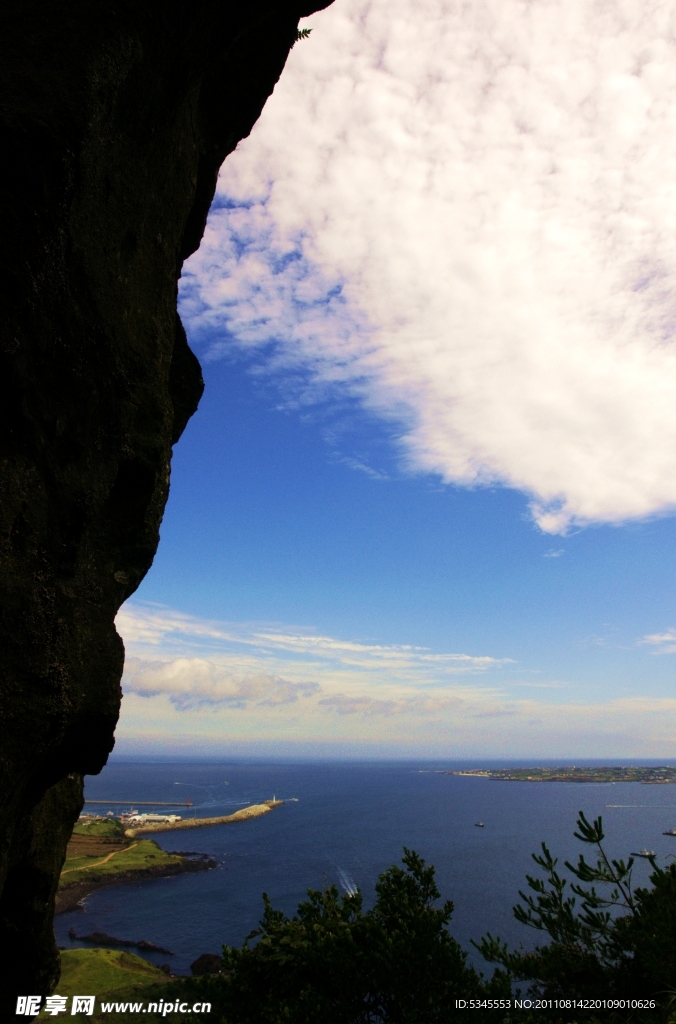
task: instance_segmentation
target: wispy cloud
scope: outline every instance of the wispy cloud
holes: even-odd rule
[[[466,486],[498,482],[528,493],[535,521],[548,534],[566,533],[572,523],[617,522],[668,512],[676,507],[676,131],[676,42],[671,5],[624,0],[608,5],[579,0],[477,0],[469,5],[443,0],[344,0],[312,18],[312,38],[292,51],[287,70],[252,134],[225,163],[203,245],[185,268],[181,305],[192,335],[209,359],[244,349],[275,374],[294,378],[301,401],[349,392],[386,421],[408,467]]]
[[[365,643],[309,633],[293,632],[250,624],[226,624],[199,619],[157,605],[128,603],[121,608],[116,620],[117,627],[128,646],[163,647],[168,653],[177,648],[208,650],[219,653],[256,652],[257,656],[268,658],[301,658],[311,662],[332,662],[354,669],[432,675],[483,673],[510,663],[510,659],[462,653],[441,653],[410,645],[386,645]]]
[[[463,707],[465,702],[460,697],[422,694],[394,699],[379,699],[364,695],[353,695],[340,693],[318,700],[319,706],[342,715],[390,716],[396,714],[424,716]]]
[[[345,465],[374,479],[385,480],[389,479],[389,475],[384,471],[375,469],[366,463],[358,459],[347,456],[342,456],[336,460]]]
[[[676,653],[676,629],[672,628],[662,633],[649,634],[644,636],[637,641],[641,645],[653,646],[655,654],[672,654]]]
[[[521,688],[546,689],[551,690],[565,689],[570,687],[570,683],[557,681],[537,682],[519,680],[518,687]]]

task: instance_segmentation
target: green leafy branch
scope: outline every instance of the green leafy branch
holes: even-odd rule
[[[311,35],[312,29],[308,28],[301,29],[297,29],[294,40],[292,44],[292,49],[296,42],[306,39]]]

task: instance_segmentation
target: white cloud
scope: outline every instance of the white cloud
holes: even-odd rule
[[[291,632],[286,629],[247,624],[222,623],[200,619],[157,605],[128,602],[119,610],[116,625],[128,649],[161,647],[167,652],[177,648],[233,652],[239,664],[244,664],[249,657],[262,658],[281,664],[290,659],[302,659],[305,664],[334,664],[350,670],[363,670],[369,672],[440,678],[449,674],[483,673],[511,663],[510,659],[462,653],[435,653],[426,648],[409,645],[370,644],[309,633]]]
[[[490,714],[503,700],[490,676],[498,677],[511,660],[479,655],[435,652],[410,645],[384,645],[248,624],[227,624],[195,618],[161,606],[127,602],[115,620],[127,649],[123,686],[126,697],[165,698],[177,711],[241,708],[259,722],[261,715],[277,722],[319,719],[348,715],[365,720],[393,716],[429,719],[455,711]]]
[[[651,646],[655,649],[653,653],[666,654],[671,654],[676,653],[676,629],[671,628],[662,633],[650,634],[643,637],[638,641],[639,644]]]
[[[144,662],[134,658],[127,662],[125,677],[125,692],[147,697],[167,694],[171,702],[178,708],[189,709],[204,705],[221,705],[239,708],[255,706],[266,707],[294,703],[319,691],[319,685],[312,682],[292,682],[279,676],[262,672],[239,675],[204,658],[178,658],[167,662]]]
[[[203,245],[186,267],[182,308],[193,336],[209,343],[212,357],[243,347],[276,371],[299,371],[309,394],[348,390],[390,423],[410,467],[466,486],[497,481],[530,494],[532,514],[544,532],[565,533],[571,523],[618,522],[673,510],[676,505],[676,209],[676,13],[667,2],[572,0],[475,0],[343,0],[310,20],[315,32],[293,49],[285,74],[252,134],[225,163]]]
[[[157,604],[136,604],[126,603],[119,610],[114,623],[127,644],[158,645],[168,638],[180,639],[182,643],[198,642],[202,644],[230,639],[231,634],[217,624],[190,616]]]

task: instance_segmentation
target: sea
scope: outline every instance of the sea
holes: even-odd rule
[[[100,889],[85,898],[80,908],[55,918],[56,942],[65,949],[88,944],[68,937],[98,932],[131,941],[148,940],[174,954],[140,953],[156,965],[170,962],[172,974],[190,974],[190,964],[203,952],[220,953],[223,944],[239,946],[257,926],[262,913],[262,892],[268,893],[274,906],[291,916],[309,888],[320,889],[334,882],[343,893],[361,889],[367,907],[375,901],[374,886],[380,873],[401,860],[404,847],[414,850],[435,867],[439,891],[455,905],[450,929],[479,969],[488,969],[469,941],[490,932],[516,946],[533,947],[543,936],[515,921],[512,910],[527,875],[539,872],[531,857],[544,841],[562,866],[585,849],[572,835],[580,809],[591,819],[602,815],[609,853],[618,858],[646,848],[656,853],[659,864],[667,864],[676,854],[676,838],[662,833],[676,827],[676,785],[509,782],[443,773],[450,770],[527,766],[527,762],[308,762],[136,763],[113,761],[99,775],[86,778],[86,799],[112,802],[86,806],[88,811],[120,813],[119,800],[130,806],[149,801],[192,803],[175,811],[185,816],[219,816],[274,797],[285,802],[263,817],[227,824],[152,835],[165,850],[205,853],[216,859],[217,869]],[[650,868],[645,860],[636,861],[635,884],[645,884]]]

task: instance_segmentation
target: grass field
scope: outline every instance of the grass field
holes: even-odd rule
[[[111,1000],[148,1003],[159,1000],[170,979],[165,973],[142,958],[125,951],[105,949],[74,949],[62,951],[62,969],[61,978],[55,993],[68,998],[67,1015],[71,1019],[72,996],[77,995],[96,995],[95,1011],[93,1017],[82,1014],[74,1015],[77,1021],[97,1021],[121,1019],[132,1020],[138,1015],[101,1014],[101,1001]],[[37,1020],[50,1020],[54,1018],[43,1010]],[[143,1013],[143,1018],[149,1022],[154,1022],[156,1015]]]
[[[142,958],[125,951],[98,949],[62,950],[62,973],[55,994],[67,998],[67,1007],[63,1016],[80,1024],[140,1024],[157,1024],[161,1021],[177,1024],[198,1024],[202,1015],[191,1012],[196,995],[183,988],[190,980],[172,978]],[[94,1015],[72,1014],[72,997],[76,995],[92,995],[96,997]],[[159,1008],[161,999],[173,1003],[186,1001],[187,1014],[173,1011],[167,1015],[160,1012],[148,1012],[145,1007],[154,1004]],[[116,1004],[140,1004],[144,1006],[143,1013],[130,1012],[128,1005],[123,1011],[115,1009]],[[56,1019],[43,1009],[36,1020],[43,1021]],[[223,1024],[217,1016],[206,1015],[204,1019],[211,1024]],[[112,1008],[103,1013],[102,1004],[112,1004]]]
[[[75,994],[95,994],[99,996],[122,989],[133,989],[159,983],[166,984],[169,979],[165,973],[144,959],[125,950],[97,949],[75,949],[62,951],[62,968],[61,979],[57,990],[60,995],[71,996]]]
[[[126,839],[120,822],[110,819],[98,819],[90,822],[78,823],[75,827],[72,838],[68,845],[67,855],[60,881],[61,886],[97,877],[182,863],[182,857],[163,851],[152,839]]]
[[[81,948],[62,951],[62,974],[55,995],[68,997],[67,1016],[71,1019],[92,1024],[119,1024],[140,1021],[151,1024],[168,1019],[164,1014],[144,1011],[140,1013],[111,1011],[104,1013],[101,1004],[160,1004],[170,985],[173,1001],[183,998],[184,979],[174,979],[141,957],[121,949]],[[126,837],[119,821],[112,819],[96,819],[76,824],[70,843],[60,881],[60,889],[78,883],[88,883],[117,875],[184,864],[184,858],[164,851],[151,839]],[[96,996],[94,1016],[71,1014],[72,1004],[73,995]],[[180,1024],[184,1019],[181,1013],[172,1013],[169,1018],[173,1024]],[[53,1016],[42,1011],[38,1020],[52,1020]],[[198,1014],[185,1018],[197,1024]]]
[[[88,878],[94,874],[98,876],[112,874],[175,863],[182,863],[182,858],[164,851],[152,840],[135,840],[126,847],[101,855],[67,858],[61,877],[61,883],[66,884]]]

